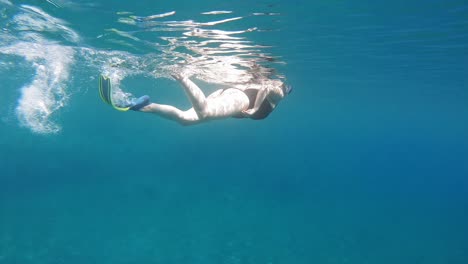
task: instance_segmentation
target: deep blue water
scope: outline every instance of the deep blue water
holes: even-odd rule
[[[247,1],[124,1],[15,1],[4,1],[0,2],[0,80],[2,84],[0,98],[0,263],[266,263],[468,263],[468,10],[466,1],[316,1],[261,1],[254,5]],[[244,35],[255,44],[269,46],[265,51],[282,63],[270,65],[295,89],[267,119],[260,121],[232,119],[185,127],[152,115],[114,111],[99,99],[96,76],[110,64],[105,59],[112,56],[130,60],[159,52],[145,42],[158,43],[162,34],[177,35],[177,32],[136,32],[137,27],[117,22],[118,18],[132,15],[144,17],[176,10],[175,15],[159,19],[163,21],[211,21],[241,16],[239,20],[212,27],[232,31],[256,27],[257,31]],[[175,82],[169,79],[148,77],[156,67],[141,66],[141,71],[124,79],[121,86],[135,94],[148,93],[155,99],[185,107],[189,104]],[[54,82],[54,66],[56,61],[68,66],[69,77]],[[25,102],[24,88],[31,84],[42,92],[23,108],[18,107]],[[37,9],[61,21],[44,20],[49,27],[34,27],[38,22]],[[132,33],[139,41],[112,33],[111,28]],[[233,11],[229,14],[206,16],[199,13],[218,10]],[[40,98],[45,104],[51,116],[37,116],[41,111]],[[33,82],[41,77],[39,65],[45,65],[45,82]],[[33,16],[33,22],[15,20],[22,14]],[[68,51],[74,52],[73,61],[66,63]],[[37,131],[42,125],[55,131]],[[25,50],[13,45],[26,42]],[[124,65],[122,69],[130,72],[132,66]],[[53,94],[47,101],[43,96]]]

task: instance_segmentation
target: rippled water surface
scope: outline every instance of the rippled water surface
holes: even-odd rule
[[[468,3],[459,0],[403,1],[242,1],[138,1],[0,0],[0,263],[398,263],[467,263],[468,257],[468,180]],[[99,99],[97,85],[99,73],[111,77],[115,89],[114,99],[125,104],[146,93],[153,101],[187,108],[191,106],[171,74],[189,74],[207,93],[221,87],[255,85],[280,79],[295,90],[263,121],[231,119],[184,127],[153,115],[115,111]]]

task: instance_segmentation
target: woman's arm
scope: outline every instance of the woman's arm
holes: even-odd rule
[[[283,99],[285,95],[281,87],[282,86],[273,86],[275,87],[270,87],[266,89],[260,89],[256,97],[255,103],[253,108],[244,111],[242,112],[248,116],[252,115],[257,111],[258,111],[261,106],[264,102],[266,99],[270,105],[274,108],[275,108],[278,103]]]
[[[268,90],[270,89],[260,89],[258,92],[253,108],[244,111],[242,112],[248,116],[252,115],[256,112],[257,112],[260,107],[264,101],[267,97],[270,91]]]

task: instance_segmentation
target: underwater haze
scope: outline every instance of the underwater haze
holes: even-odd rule
[[[276,1],[201,1],[19,0],[0,0],[0,264],[84,264],[191,263],[262,264],[356,263],[468,264],[468,4],[465,0],[363,1],[318,0]],[[116,91],[114,98],[125,104],[146,93],[154,101],[186,108],[191,106],[172,74],[186,72],[208,92],[216,88],[246,83],[255,78],[280,80],[295,88],[266,120],[225,119],[187,127],[151,114],[116,111],[102,101],[98,92],[98,74],[111,76]]]

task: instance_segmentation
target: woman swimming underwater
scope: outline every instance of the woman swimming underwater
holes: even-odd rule
[[[216,90],[207,97],[199,87],[187,77],[179,75],[171,75],[175,80],[179,81],[192,105],[189,110],[183,111],[173,106],[169,105],[159,104],[150,102],[150,98],[146,95],[139,98],[133,103],[125,106],[116,106],[111,99],[112,90],[110,79],[101,75],[99,83],[100,93],[102,99],[113,106],[117,109],[123,111],[129,110],[152,113],[168,119],[176,121],[183,125],[192,125],[211,120],[227,118],[231,117],[236,118],[249,118],[257,120],[266,118],[276,107],[280,101],[286,97],[292,90],[291,86],[287,86],[281,80],[265,80],[258,84],[252,84],[242,85],[230,88]]]

